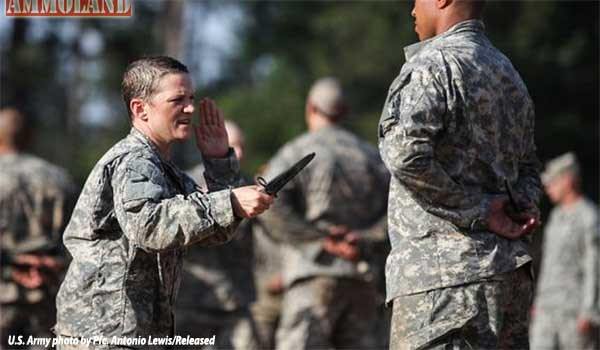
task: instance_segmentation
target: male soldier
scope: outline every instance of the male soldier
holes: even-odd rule
[[[600,302],[600,238],[597,206],[582,195],[579,165],[573,153],[568,153],[550,161],[542,175],[542,179],[551,201],[559,205],[553,209],[545,231],[541,272],[536,294],[534,319],[531,332],[531,341],[533,349],[595,349],[599,348]]]
[[[260,219],[256,219],[252,221],[253,253],[254,281],[256,289],[256,300],[251,307],[252,314],[256,327],[261,347],[265,349],[274,349],[276,333],[279,324],[282,306],[283,295],[282,266],[282,261],[283,257],[281,243],[273,234],[264,221]]]
[[[258,342],[255,327],[250,312],[250,304],[255,298],[252,265],[252,244],[251,221],[246,220],[241,224],[236,235],[230,243],[211,249],[191,249],[185,258],[181,293],[179,297],[177,311],[177,330],[182,336],[207,337],[216,336],[216,347],[230,349],[254,349],[258,347]],[[234,151],[239,162],[243,162],[244,136],[238,125],[226,119],[225,124],[229,145]],[[204,180],[205,166],[201,163],[189,172],[193,179],[202,187],[207,187]]]
[[[387,301],[393,303],[390,346],[394,349],[468,348],[473,349],[509,348],[520,349],[528,348],[527,317],[532,290],[528,246],[523,236],[537,227],[537,204],[541,190],[534,140],[534,109],[525,85],[508,59],[488,41],[480,17],[484,2],[468,0],[416,0],[412,12],[420,42],[405,48],[406,62],[390,89],[379,125],[380,151],[385,164],[392,174],[388,214],[391,249],[386,265]],[[509,205],[505,180],[513,189],[514,205]]]
[[[0,347],[11,348],[28,348],[8,344],[8,336],[39,337],[52,337],[50,330],[55,321],[54,298],[58,289],[60,274],[64,269],[64,257],[59,248],[63,230],[71,208],[74,192],[74,186],[66,171],[39,158],[23,153],[28,128],[24,116],[14,108],[0,109],[0,228],[2,271],[2,278],[0,282],[0,299],[2,310],[0,329],[2,340]]]
[[[130,134],[110,149],[94,167],[85,185],[65,233],[64,242],[73,259],[57,297],[57,334],[72,338],[114,337],[140,339],[174,336],[174,306],[179,285],[184,248],[193,244],[207,246],[226,242],[231,239],[241,218],[254,217],[267,209],[273,199],[252,186],[230,189],[238,180],[238,162],[229,146],[221,112],[210,99],[200,101],[200,126],[194,127],[192,123],[194,89],[186,66],[169,57],[149,57],[134,61],[126,69],[122,83],[122,92],[132,125]],[[202,192],[196,184],[170,161],[170,148],[173,143],[187,139],[193,130],[206,166],[205,177],[209,193]]]
[[[270,215],[262,217],[272,233],[284,237],[283,263],[283,282],[287,289],[284,296],[281,319],[276,338],[276,347],[282,349],[333,348],[347,347],[360,348],[373,348],[372,326],[375,317],[376,297],[368,263],[363,260],[368,257],[361,243],[386,237],[382,227],[385,211],[388,176],[375,148],[338,126],[346,111],[341,87],[336,79],[324,78],[317,81],[310,90],[307,100],[305,114],[309,131],[286,144],[268,164],[264,178],[270,180],[310,152],[316,152],[314,160],[280,192],[278,201]]]

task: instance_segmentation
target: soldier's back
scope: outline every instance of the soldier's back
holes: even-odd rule
[[[2,248],[10,250],[25,250],[34,249],[28,245],[42,245],[49,241],[59,243],[65,223],[68,219],[70,205],[74,197],[74,185],[69,175],[65,170],[42,159],[28,154],[13,154],[0,156],[0,229],[2,233]]]
[[[330,126],[303,135],[283,147],[280,157],[287,159],[287,163],[297,160],[308,153],[315,151],[316,155],[312,162],[298,177],[300,187],[304,196],[305,210],[305,219],[315,222],[323,220],[333,224],[343,224],[354,229],[362,228],[370,225],[384,213],[387,195],[386,190],[388,174],[375,148],[352,133],[336,126]]]

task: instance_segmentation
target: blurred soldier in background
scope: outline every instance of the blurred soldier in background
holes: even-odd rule
[[[52,337],[50,330],[55,321],[55,311],[54,300],[65,265],[64,251],[60,248],[63,229],[69,217],[75,194],[75,186],[66,171],[39,158],[22,153],[28,138],[28,128],[26,118],[18,111],[11,108],[0,109],[0,226],[2,277],[0,282],[1,324],[2,348],[23,348],[14,345],[8,346],[8,336],[17,336]]]
[[[310,90],[306,104],[305,115],[309,131],[284,145],[269,163],[264,177],[269,180],[282,172],[308,153],[317,152],[314,160],[281,191],[271,213],[263,217],[269,230],[283,241],[283,283],[286,288],[280,324],[276,338],[276,348],[283,349],[332,348],[350,347],[355,348],[373,348],[376,344],[373,338],[373,327],[376,314],[376,292],[373,280],[373,269],[368,262],[370,242],[385,240],[385,219],[388,176],[375,148],[338,126],[347,111],[340,83],[334,78],[324,78],[317,81]]]
[[[481,18],[484,0],[415,0],[412,13],[420,42],[405,48],[406,62],[391,85],[379,125],[379,145],[382,157],[392,176],[389,200],[389,232],[392,249],[386,265],[387,301],[393,302],[391,344],[393,349],[528,349],[528,315],[532,294],[529,247],[527,236],[539,225],[538,201],[542,191],[534,140],[534,108],[525,84],[509,60],[491,44],[485,33]],[[514,187],[515,205],[509,204],[507,182]]]
[[[557,205],[553,210],[545,230],[542,262],[535,300],[534,317],[531,329],[531,344],[533,349],[598,349],[599,344],[600,307],[600,238],[598,216],[598,207],[583,195],[581,191],[580,167],[573,153],[568,153],[549,161],[541,177],[551,201]]]
[[[261,347],[265,349],[274,349],[276,332],[279,324],[283,297],[282,264],[283,256],[281,250],[281,244],[273,235],[265,223],[261,218],[255,218],[252,223],[252,232],[254,252],[254,280],[256,288],[256,300],[252,307],[252,314],[256,325]]]
[[[274,349],[276,332],[279,326],[284,288],[281,274],[282,261],[281,244],[273,238],[272,234],[264,222],[260,219],[254,220],[252,229],[254,253],[254,280],[256,288],[256,300],[252,307],[252,313],[256,326],[261,348],[270,349]]]
[[[255,294],[252,265],[252,243],[253,239],[251,231],[253,221],[246,220],[241,223],[235,236],[228,244],[210,249],[191,249],[186,253],[183,275],[182,286],[177,305],[177,333],[183,336],[208,337],[216,336],[215,348],[230,349],[258,349],[258,341],[255,326],[250,313],[250,305],[255,299]],[[241,164],[244,154],[244,136],[240,128],[233,121],[225,120],[229,144]],[[205,168],[203,162],[188,172],[201,188],[206,188],[204,177]],[[250,184],[249,179],[244,179],[245,183]]]

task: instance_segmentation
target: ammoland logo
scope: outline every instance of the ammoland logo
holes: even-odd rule
[[[11,17],[131,17],[132,11],[132,0],[5,0],[5,15]]]

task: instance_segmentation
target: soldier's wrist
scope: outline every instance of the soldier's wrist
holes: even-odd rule
[[[482,199],[478,209],[477,214],[478,214],[476,218],[472,220],[469,227],[471,231],[482,231],[489,230],[489,224],[491,209],[492,202],[496,197],[487,197],[487,196]]]

